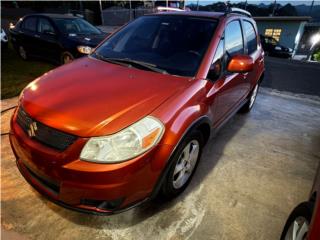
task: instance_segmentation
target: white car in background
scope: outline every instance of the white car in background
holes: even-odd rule
[[[8,38],[4,30],[1,28],[1,48],[5,47],[6,49],[8,45]]]

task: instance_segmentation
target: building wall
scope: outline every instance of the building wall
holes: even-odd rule
[[[295,46],[295,40],[300,27],[301,21],[270,21],[260,20],[255,22],[257,22],[257,23],[259,34],[265,35],[265,29],[270,29],[268,28],[277,29],[282,29],[282,31],[280,37],[280,44],[293,49]]]

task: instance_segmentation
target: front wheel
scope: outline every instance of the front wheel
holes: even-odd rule
[[[259,87],[259,83],[258,82],[250,93],[247,98],[247,101],[240,110],[239,112],[244,113],[250,112],[250,111],[252,108],[255,102]]]
[[[189,184],[198,164],[201,155],[204,142],[201,132],[195,130],[190,132],[178,146],[171,160],[170,166],[163,183],[161,189],[161,196],[166,199],[170,199],[180,194]]]
[[[69,52],[63,52],[61,55],[61,63],[62,65],[72,62],[74,59],[73,55]]]

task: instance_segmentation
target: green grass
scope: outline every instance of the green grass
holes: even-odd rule
[[[40,61],[32,59],[26,61],[22,60],[14,50],[10,44],[9,45],[8,49],[2,49],[1,52],[1,99],[10,98],[19,95],[22,89],[30,82],[44,73],[56,67],[52,64],[48,63],[44,61]]]

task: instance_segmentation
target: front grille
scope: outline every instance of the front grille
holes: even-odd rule
[[[76,140],[76,136],[65,133],[52,128],[45,125],[33,119],[24,111],[22,107],[19,107],[17,115],[17,122],[27,135],[28,135],[32,138],[38,141],[43,144],[60,151],[63,151],[69,146]]]

